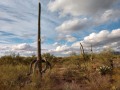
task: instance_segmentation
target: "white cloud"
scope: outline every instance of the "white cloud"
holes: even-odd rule
[[[32,40],[30,42],[30,43],[36,40],[37,36],[38,22],[38,2],[35,0],[4,0],[0,0],[0,31],[9,32],[7,33],[12,33],[14,37],[14,39],[16,39],[17,40],[13,42],[16,43],[18,41],[22,42],[23,43],[27,43],[29,42],[28,39]],[[47,37],[54,39],[57,34],[56,33],[54,29],[55,25],[54,25],[55,23],[60,21],[55,20],[58,19],[55,15],[49,12],[47,12],[47,7],[44,7],[47,5],[48,1],[41,1],[42,8],[41,19],[41,34],[45,37],[42,37],[42,43]],[[0,34],[0,38],[2,38],[4,40],[8,40],[9,42],[11,41],[11,37],[9,38],[5,37],[4,39]],[[49,33],[45,33],[49,31]],[[50,18],[53,17],[54,19]]]
[[[32,46],[31,45],[26,43],[21,43],[23,44],[15,44],[17,45],[13,44],[2,44],[0,45],[1,49],[0,47],[0,54],[1,52],[0,56],[7,55],[9,55],[13,53],[18,54],[18,53],[23,56],[27,56],[36,55],[36,47]]]
[[[22,44],[14,45],[12,48],[12,50],[17,50],[15,51],[19,50],[30,51],[34,51],[38,50],[34,47],[29,45],[30,44],[24,43]]]
[[[57,46],[62,45],[60,44],[57,42],[56,41],[53,45],[53,46]]]
[[[26,56],[37,55],[37,43],[35,42],[33,43],[29,43],[28,45],[28,43],[14,44],[0,44],[0,56],[7,55],[11,55],[9,54],[14,53],[18,54],[18,53],[23,56]],[[42,44],[42,48],[41,52],[43,53],[47,53],[47,52],[51,53],[52,52],[48,52],[54,48],[52,45]]]
[[[97,26],[105,24],[116,21],[120,19],[119,15],[120,15],[119,5],[120,4],[116,5],[116,2],[120,2],[120,0],[55,0],[51,1],[48,5],[49,0],[43,0],[42,3],[41,23],[42,43],[42,53],[50,52],[51,53],[58,56],[62,55],[67,54],[74,51],[79,53],[79,42],[74,43],[72,46],[67,44],[63,45],[62,46],[61,41],[64,41],[64,43],[71,42],[71,43],[76,42],[78,38],[76,37],[82,38],[82,36],[76,36],[76,33],[82,30],[89,30],[94,27],[96,28]],[[36,49],[37,43],[34,41],[37,41],[37,14],[38,16],[37,4],[36,0],[0,0],[0,51],[0,55],[7,54],[11,52],[19,53],[23,55],[29,56],[33,54],[36,54]],[[86,36],[83,41],[82,39],[81,41],[84,45],[89,47],[91,43],[99,50],[100,48],[112,46],[114,49],[118,50],[120,49],[120,45],[119,38],[120,40],[119,33],[120,33],[119,29],[116,29],[111,32],[107,30],[104,30],[98,33],[92,33],[88,36]],[[56,13],[51,13],[47,11],[47,7],[45,7],[47,4],[49,9],[54,12],[55,11],[59,11]],[[58,13],[61,15],[66,15],[66,17],[62,18],[58,18]],[[56,30],[60,32],[58,32],[54,31],[56,26]],[[88,33],[90,32],[84,31]],[[61,25],[59,24],[62,23]]]
[[[59,34],[57,38],[59,39],[57,40],[66,40],[68,42],[73,42],[77,40],[77,38],[71,35]]]
[[[95,25],[96,22],[96,25],[104,24],[105,23],[113,21],[118,21],[120,19],[119,14],[120,16],[120,12],[119,9],[109,9],[107,10],[102,14],[95,17],[93,21],[94,25]]]
[[[87,27],[88,22],[90,24],[87,18],[82,18],[84,19],[75,19],[63,22],[62,25],[59,26],[55,29],[60,32],[68,33],[72,31],[77,31],[85,28],[86,27]]]
[[[70,35],[66,35],[66,40],[69,42],[73,42],[77,40],[78,39]]]
[[[71,48],[66,45],[61,45],[63,46],[59,46],[54,50],[57,52],[61,52],[66,51]]]
[[[120,49],[120,39],[119,32],[120,34],[120,29],[114,29],[116,30],[112,30],[111,32],[107,30],[101,30],[100,32],[96,33],[92,33],[88,36],[84,37],[84,40],[78,41],[74,43],[71,45],[64,44],[62,45],[61,43],[61,45],[56,42],[55,44],[54,42],[55,47],[53,49],[49,50],[49,52],[55,55],[60,56],[65,56],[69,55],[73,52],[76,52],[78,55],[80,52],[80,41],[83,45],[85,50],[85,52],[90,52],[91,46],[92,43],[94,53],[95,52],[99,52],[103,50],[105,48],[111,48],[116,51],[119,51]]]
[[[23,1],[25,0],[16,1],[18,0],[0,0],[0,30],[8,33],[12,33],[14,37],[14,38],[18,38],[23,40],[24,39],[32,39],[32,40],[34,39],[37,32],[36,30],[35,32],[35,28],[37,31],[37,10],[34,8],[37,8],[36,4],[32,2],[35,2],[32,0],[30,3],[29,0]],[[11,40],[11,37],[7,38],[6,37],[2,39],[7,39],[8,41]],[[1,39],[4,36],[0,36]]]
[[[106,11],[102,14],[98,15],[91,18],[78,18],[70,20],[63,22],[60,26],[56,27],[56,30],[62,33],[68,33],[75,32],[83,30],[90,29],[94,27],[96,27],[100,25],[102,25],[106,23],[117,21],[118,21],[120,17],[119,18],[120,12],[119,10],[115,10],[111,9]]]
[[[119,14],[120,16],[120,11],[119,9],[120,7],[116,4],[120,3],[120,0],[74,0],[76,1],[72,0],[55,0],[51,2],[49,2],[48,7],[48,9],[52,11],[53,12],[57,11],[61,14],[59,15],[66,15],[66,16],[70,14],[74,18],[76,19],[74,19],[68,20],[63,22],[62,24],[57,27],[56,26],[56,30],[62,33],[67,33],[76,32],[78,31],[90,29],[107,23],[116,21],[120,19]]]
[[[80,48],[79,50],[80,44],[79,45],[80,41],[82,43],[84,47],[86,52],[90,52],[90,48],[91,44],[92,44],[94,52],[99,52],[99,51],[104,49],[105,48],[111,47],[112,48],[117,51],[119,51],[120,49],[120,37],[119,32],[120,34],[120,29],[114,29],[116,30],[112,30],[111,32],[107,30],[103,30],[98,33],[92,33],[88,36],[84,37],[84,40],[78,41],[72,44],[73,45],[62,44],[64,45],[57,43],[59,42],[57,42],[52,45],[42,44],[42,53],[46,53],[47,52],[53,54],[57,56],[65,56],[71,54],[71,52],[81,53],[80,52]],[[1,46],[0,49],[0,53],[2,53],[1,56],[3,53],[8,54],[11,52],[19,53],[20,55],[27,56],[36,55],[36,43],[31,44],[21,43],[23,44],[11,45],[0,45]],[[71,35],[67,35],[68,37]]]
[[[49,49],[49,53],[53,54],[57,56],[66,56],[70,54],[71,51],[72,53],[72,49],[71,46],[66,45],[68,44],[62,44],[64,45],[59,45],[54,48],[50,50]]]
[[[45,35],[44,37],[43,35],[41,38],[41,43],[44,43],[46,39]]]
[[[72,44],[72,47],[80,47],[80,42],[82,43],[84,47],[89,48],[90,48],[91,44],[92,44],[93,47],[97,49],[99,48],[108,47],[108,46],[113,48],[114,50],[118,50],[117,49],[120,45],[119,41],[120,43],[120,37],[119,32],[120,34],[120,29],[114,29],[116,30],[112,30],[110,33],[108,30],[103,30],[98,33],[92,33],[88,36],[84,37],[84,40],[75,42],[75,43]]]
[[[95,15],[103,12],[107,10],[108,9],[109,9],[116,3],[118,3],[116,2],[120,0],[74,0],[76,1],[72,0],[55,0],[53,1],[48,4],[48,8],[53,12],[56,11],[60,11],[61,16],[62,15],[69,14],[75,16],[84,15],[88,16],[86,15]]]

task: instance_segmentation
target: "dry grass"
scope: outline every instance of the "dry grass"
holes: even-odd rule
[[[54,67],[50,70],[48,70],[44,75],[43,73],[43,77],[41,85],[39,83],[37,79],[36,81],[36,77],[37,76],[33,75],[29,77],[25,75],[28,71],[28,62],[29,64],[28,60],[26,65],[25,63],[24,65],[24,59],[26,63],[26,60],[23,58],[22,57],[23,61],[16,61],[17,58],[14,58],[15,65],[13,64],[12,63],[12,58],[9,57],[9,58],[11,62],[7,63],[7,62],[9,60],[4,57],[4,61],[3,64],[1,61],[0,72],[0,90],[120,90],[120,56],[112,55],[110,56],[110,54],[106,53],[109,55],[109,57],[104,54],[96,55],[94,61],[90,61],[89,58],[85,63],[83,60],[81,57],[82,56],[73,56],[62,58],[55,58],[54,62],[50,61],[53,63]],[[108,74],[106,75],[100,75],[98,71],[96,71],[97,68],[102,65],[109,65],[109,60],[111,57],[112,56],[112,57],[114,61],[114,68],[112,76]],[[29,59],[31,60],[30,56]],[[111,81],[112,79],[112,83]]]

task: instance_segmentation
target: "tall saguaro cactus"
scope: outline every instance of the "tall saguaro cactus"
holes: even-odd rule
[[[28,76],[32,74],[33,73],[35,73],[33,72],[37,70],[39,74],[40,75],[36,75],[38,76],[37,80],[40,81],[38,80],[39,78],[41,82],[42,77],[42,73],[45,73],[48,68],[52,69],[51,68],[51,65],[44,56],[44,58],[42,58],[41,53],[41,21],[40,23],[41,19],[41,4],[39,1],[38,7],[39,5],[38,14],[38,34],[37,47],[38,47],[37,50],[37,60],[33,60],[30,64],[29,72],[27,74]],[[42,63],[45,63],[45,68],[42,68]]]
[[[93,61],[93,54],[92,43],[91,46],[91,61]]]
[[[38,65],[40,76],[41,78],[42,76],[42,63],[41,50],[41,24],[40,26],[41,22],[40,24],[41,16],[41,3],[39,1],[39,5],[37,6],[39,6],[38,13],[38,38],[37,42],[38,46],[36,47],[38,47],[37,52],[37,57]]]

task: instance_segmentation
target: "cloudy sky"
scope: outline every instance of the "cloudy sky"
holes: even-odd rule
[[[41,0],[42,10],[41,20],[42,44],[42,53],[44,53],[48,52],[57,56],[64,56],[68,55],[72,52],[80,53],[79,52],[80,41],[83,45],[86,51],[90,51],[90,48],[91,44],[94,48],[93,49],[94,52],[98,52],[106,48],[112,48],[116,51],[120,51],[120,0]],[[37,43],[36,44],[37,36],[37,32],[38,4],[38,0],[0,0],[0,56],[5,55],[12,53],[20,53],[20,55],[28,56],[37,54],[36,53],[36,49]]]

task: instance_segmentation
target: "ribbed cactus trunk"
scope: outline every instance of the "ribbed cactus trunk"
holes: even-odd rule
[[[37,55],[38,65],[40,77],[42,78],[42,63],[41,50],[41,21],[40,23],[41,17],[41,3],[39,2],[38,16],[38,38],[37,42],[38,46],[36,47],[38,47],[37,51]]]
[[[93,61],[93,55],[92,44],[91,45],[91,61]]]

